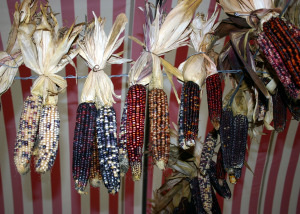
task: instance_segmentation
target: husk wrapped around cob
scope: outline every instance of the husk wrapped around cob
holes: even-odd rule
[[[207,77],[212,80],[208,80],[207,85],[210,88],[208,96],[209,104],[209,114],[214,125],[218,130],[218,121],[220,120],[221,108],[221,88],[220,86],[221,82],[214,62],[206,54],[213,40],[212,32],[219,24],[214,24],[219,14],[219,10],[215,10],[213,14],[209,19],[202,14],[197,14],[193,20],[190,27],[192,31],[190,37],[196,53],[188,58],[188,59],[179,66],[179,70],[181,70],[183,75],[184,81],[181,97],[179,120],[179,135],[180,133],[179,141],[180,145],[183,149],[187,149],[194,145],[198,134],[198,128],[200,104],[200,92]],[[214,78],[208,77],[215,74],[217,79],[218,77],[220,81],[213,80]]]
[[[133,180],[139,180],[141,175],[142,168],[142,153],[144,133],[144,124],[145,114],[144,112],[146,100],[138,104],[132,98],[136,97],[135,92],[137,90],[142,91],[142,98],[145,99],[146,92],[145,85],[149,84],[150,126],[151,126],[150,137],[154,142],[151,146],[154,161],[160,169],[164,169],[168,160],[169,146],[169,123],[167,102],[166,95],[163,91],[163,75],[161,69],[162,64],[173,87],[172,75],[175,75],[179,79],[183,80],[182,76],[179,71],[159,56],[163,55],[167,52],[187,44],[188,35],[192,31],[187,29],[195,11],[202,0],[196,0],[188,1],[186,0],[181,2],[165,17],[162,12],[160,7],[158,7],[154,18],[149,4],[146,4],[144,11],[146,19],[144,30],[145,44],[133,37],[130,37],[136,42],[144,47],[144,50],[131,69],[129,73],[129,84],[130,88],[127,97],[127,114],[126,129],[122,132],[126,134],[128,155],[129,155],[129,162],[132,170]],[[130,112],[140,112],[138,118],[130,118]],[[133,132],[139,133],[132,137]],[[159,100],[154,100],[158,98],[159,96]],[[161,112],[161,114],[154,113]]]
[[[77,53],[71,47],[75,39],[81,30],[81,26],[72,27],[69,29],[63,28],[59,28],[57,21],[52,12],[48,12],[49,6],[41,6],[40,19],[30,21],[21,23],[18,27],[18,35],[17,39],[25,65],[40,76],[35,80],[31,90],[31,95],[26,99],[21,117],[19,130],[17,136],[14,157],[18,171],[22,174],[28,172],[30,160],[33,148],[36,143],[36,160],[35,168],[37,172],[42,173],[50,170],[54,163],[58,149],[59,133],[59,127],[60,121],[57,107],[58,93],[62,92],[67,85],[64,79],[56,73],[63,69]],[[25,148],[26,152],[26,156],[27,162],[21,161],[24,156],[22,152]],[[26,106],[31,106],[32,110],[26,110]],[[24,129],[27,134],[23,135]],[[27,123],[26,120],[33,121]],[[38,138],[36,135],[38,132]]]
[[[109,35],[107,37],[104,31],[104,26],[105,20],[100,17],[98,19],[93,12],[95,19],[87,25],[84,38],[78,42],[80,48],[79,53],[82,58],[86,61],[91,70],[85,82],[81,97],[81,102],[78,108],[73,145],[73,177],[75,181],[75,189],[81,194],[83,194],[90,176],[90,169],[92,174],[91,184],[94,186],[99,186],[99,179],[100,175],[96,174],[100,172],[102,180],[109,193],[116,194],[120,187],[120,175],[119,152],[119,148],[117,144],[117,130],[116,115],[113,106],[114,100],[113,96],[121,98],[114,93],[114,87],[112,82],[108,75],[104,73],[104,69],[107,63],[114,64],[120,64],[131,60],[121,58],[119,55],[114,53],[122,43],[125,37],[119,38],[120,34],[124,31],[127,19],[124,13],[118,15]],[[97,151],[95,151],[95,139],[97,143]]]
[[[24,0],[20,5],[16,1],[15,7],[15,11],[13,17],[13,23],[10,32],[7,45],[6,51],[0,51],[0,96],[8,90],[13,82],[15,76],[18,70],[18,67],[23,64],[23,59],[19,44],[17,40],[18,34],[18,30],[19,26],[23,23],[28,23],[38,16],[33,17],[37,7],[37,1],[28,0]]]

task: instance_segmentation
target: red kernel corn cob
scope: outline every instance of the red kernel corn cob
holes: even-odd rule
[[[222,94],[221,81],[220,77],[218,73],[211,75],[206,78],[206,84],[207,98],[209,114],[210,119],[215,129],[218,130],[220,126],[220,123],[222,111]]]

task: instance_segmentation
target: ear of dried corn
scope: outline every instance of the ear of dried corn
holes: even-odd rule
[[[212,188],[208,175],[204,176],[200,175],[198,175],[199,184],[200,188],[200,193],[201,199],[203,206],[204,210],[208,213],[211,213],[212,207],[213,206],[212,191],[213,191]]]
[[[30,163],[32,152],[37,140],[37,136],[39,128],[39,124],[41,115],[42,105],[42,101],[41,97],[30,95],[24,102],[20,120],[19,129],[17,133],[16,142],[14,152],[14,161],[17,169],[20,174],[26,174],[30,169]]]
[[[96,137],[95,137],[93,142],[92,151],[92,158],[90,168],[90,185],[96,188],[101,186],[102,178],[100,170],[100,162],[98,148]]]
[[[277,90],[275,94],[273,96],[272,94],[273,108],[273,115],[274,127],[277,132],[281,132],[284,130],[286,123],[286,106],[283,100],[279,91]]]
[[[127,98],[126,100],[123,109],[122,117],[120,127],[120,132],[118,140],[119,153],[120,171],[121,176],[124,176],[127,172],[129,168],[129,164],[127,150],[127,140],[126,136],[127,132],[126,128],[127,114]]]

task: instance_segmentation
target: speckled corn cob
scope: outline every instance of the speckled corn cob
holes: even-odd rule
[[[286,108],[285,103],[284,103],[278,90],[277,90],[273,96],[272,94],[273,108],[273,115],[274,127],[277,132],[281,132],[284,130],[286,123]]]
[[[94,188],[100,187],[102,178],[100,170],[99,156],[98,151],[98,147],[96,137],[95,137],[93,142],[92,149],[92,158],[90,168],[90,175],[89,180],[90,178],[90,183]]]
[[[21,114],[19,128],[16,138],[16,142],[14,150],[14,161],[17,169],[20,174],[26,174],[30,169],[30,161],[35,142],[36,142],[38,132],[39,122],[42,106],[42,99],[37,96],[31,95],[24,101],[23,108]]]
[[[223,179],[218,179],[217,177],[217,173],[216,164],[212,159],[210,162],[210,167],[208,171],[209,177],[210,177],[210,181],[212,185],[218,194],[223,197],[227,199],[230,199],[231,197],[231,192],[229,187],[225,178]]]
[[[193,179],[189,180],[190,185],[191,197],[192,198],[191,200],[196,210],[196,214],[203,213],[205,214],[206,212],[203,207],[201,199],[200,190],[199,184],[198,177],[194,177]]]
[[[126,143],[127,145],[127,140],[126,136],[127,132],[126,130],[127,112],[127,100],[126,100],[124,105],[122,117],[120,127],[120,131],[118,140],[119,154],[120,171],[120,175],[123,176],[126,174],[129,168],[129,163],[127,150]]]
[[[179,144],[183,149],[187,149],[190,147],[195,145],[195,139],[197,138],[198,134],[199,113],[200,107],[200,89],[199,85],[191,81],[187,81],[189,82],[184,83],[181,95],[181,99],[179,117],[179,131],[178,129],[179,135]]]
[[[78,107],[77,112],[73,143],[73,164],[72,168],[73,174],[73,178],[75,182],[75,189],[79,192],[77,193],[83,194],[89,179],[90,171],[90,167],[92,159],[93,145],[95,133],[96,119],[97,111],[96,107],[94,103],[81,103]]]
[[[114,194],[118,192],[120,188],[120,173],[119,156],[118,158],[119,152],[117,144],[117,131],[116,114],[113,107],[100,107],[97,112],[96,126],[97,136],[98,154],[99,152],[100,167],[102,179],[105,186],[108,190],[108,192]]]
[[[218,130],[220,126],[220,123],[222,111],[222,92],[221,81],[220,77],[218,73],[211,75],[206,78],[206,84],[207,98],[209,114],[210,119],[215,129]]]
[[[204,176],[201,175],[197,178],[199,179],[200,193],[202,204],[204,209],[207,213],[211,213],[212,207],[212,187],[208,175]]]
[[[210,167],[210,162],[213,156],[215,147],[217,142],[217,137],[218,137],[217,133],[215,129],[212,130],[212,131],[207,134],[203,147],[201,154],[199,169],[202,174],[205,175],[207,174],[207,171]]]
[[[56,157],[58,149],[59,139],[60,121],[58,109],[56,105],[43,105],[42,112],[40,120],[39,128],[38,147],[35,168],[38,173],[44,173],[50,170],[54,164]]]
[[[142,85],[132,85],[129,89],[127,96],[127,109],[126,132],[127,147],[129,162],[132,172],[132,177],[134,181],[140,180],[142,169],[142,152],[144,136],[145,113],[146,99],[146,88]]]
[[[218,179],[225,179],[226,173],[226,172],[224,168],[223,158],[222,153],[222,147],[220,147],[217,155],[216,171],[216,175]]]
[[[150,130],[150,136],[151,148],[154,162],[159,168],[163,170],[168,163],[170,146],[170,135],[168,105],[167,96],[162,89],[154,89],[149,92],[149,108]]]

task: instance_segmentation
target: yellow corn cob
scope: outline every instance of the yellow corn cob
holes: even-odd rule
[[[39,128],[39,139],[38,137],[39,142],[38,146],[37,157],[35,167],[37,172],[44,173],[52,168],[57,154],[58,149],[59,135],[60,122],[58,110],[56,105],[44,105],[42,111]]]
[[[17,169],[20,174],[25,174],[29,171],[30,167],[30,161],[35,142],[36,142],[39,124],[39,120],[41,112],[42,104],[42,100],[39,96],[29,95],[24,103],[21,115],[19,129],[17,133],[15,146],[14,153],[14,161]]]

